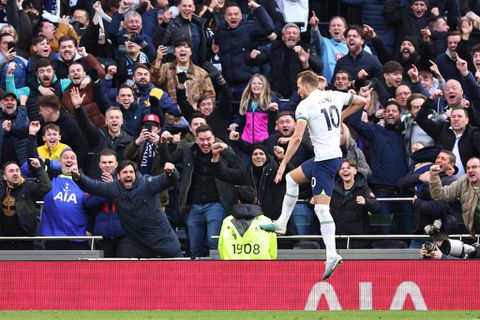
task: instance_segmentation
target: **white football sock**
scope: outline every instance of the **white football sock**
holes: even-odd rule
[[[335,231],[335,224],[329,210],[329,205],[321,204],[315,204],[314,210],[321,224],[320,228],[326,248],[326,253],[327,259],[331,259],[335,258],[336,254]]]
[[[282,211],[280,217],[276,220],[276,224],[282,228],[286,228],[288,222],[292,214],[293,210],[298,198],[299,191],[299,187],[297,183],[291,178],[289,174],[287,174],[285,179],[286,181],[286,193],[283,200],[282,207]]]

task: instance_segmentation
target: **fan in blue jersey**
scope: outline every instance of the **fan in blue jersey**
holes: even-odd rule
[[[52,188],[50,192],[45,195],[41,223],[41,235],[46,236],[86,236],[89,218],[87,214],[86,199],[85,193],[83,192],[72,178],[72,169],[78,166],[76,154],[69,148],[65,148],[60,156],[60,167],[61,173],[51,180]],[[46,243],[46,249],[65,250],[73,249],[82,250],[88,250],[88,245],[86,241],[51,241]]]

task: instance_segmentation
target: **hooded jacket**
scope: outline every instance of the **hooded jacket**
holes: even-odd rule
[[[264,231],[259,226],[263,224],[271,223],[270,219],[264,216],[261,207],[251,204],[237,204],[232,207],[232,214],[224,219],[222,225],[219,237],[219,255],[222,260],[243,260],[276,259],[277,255],[277,241],[274,233]]]

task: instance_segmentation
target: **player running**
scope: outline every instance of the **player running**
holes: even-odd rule
[[[275,183],[280,182],[285,171],[286,166],[298,149],[307,126],[314,149],[315,156],[287,174],[286,179],[286,193],[283,201],[282,212],[278,220],[271,224],[261,225],[262,229],[282,234],[286,233],[286,226],[297,200],[299,191],[298,185],[311,180],[312,192],[315,206],[314,210],[321,224],[321,232],[326,248],[326,265],[323,280],[329,278],[337,266],[341,264],[343,258],[336,253],[335,234],[335,225],[329,210],[329,206],[334,184],[334,178],[340,167],[342,154],[340,147],[340,126],[342,118],[346,118],[363,107],[366,102],[365,97],[337,91],[325,91],[319,90],[321,78],[312,71],[302,71],[297,78],[298,93],[303,98],[296,110],[296,125],[294,133],[290,140],[284,157],[276,174]],[[349,107],[342,111],[344,105]]]

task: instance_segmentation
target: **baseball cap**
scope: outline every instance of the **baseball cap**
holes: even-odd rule
[[[148,114],[143,118],[143,122],[151,122],[156,123],[159,127],[160,125],[160,120],[158,116],[154,114]]]
[[[8,92],[8,91],[6,92],[1,95],[1,99],[3,100],[5,98],[9,96],[11,96],[16,99],[17,98],[15,94],[12,92]]]

